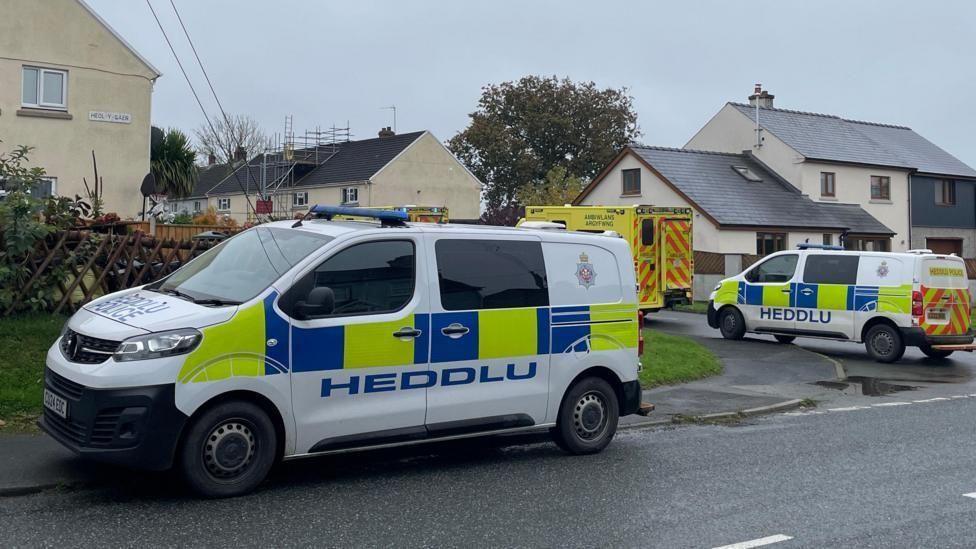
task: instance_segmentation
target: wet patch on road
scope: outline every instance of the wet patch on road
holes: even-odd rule
[[[857,394],[867,396],[884,396],[900,392],[918,390],[918,386],[900,384],[877,378],[862,376],[850,376],[844,381],[829,380],[813,382],[812,385],[823,387],[840,391],[849,394]]]

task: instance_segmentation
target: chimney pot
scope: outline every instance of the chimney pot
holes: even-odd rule
[[[242,161],[246,160],[247,153],[244,147],[238,146],[235,151],[234,156],[234,161]]]
[[[774,108],[774,96],[767,91],[762,89],[760,84],[756,84],[755,93],[749,96],[749,101],[751,107],[756,107],[758,103],[759,108],[765,108],[770,109]]]
[[[395,135],[396,135],[394,131],[392,131],[391,127],[382,127],[378,133],[378,137],[382,138],[391,137]]]

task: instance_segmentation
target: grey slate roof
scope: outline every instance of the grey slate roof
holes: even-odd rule
[[[313,167],[297,166],[295,187],[336,185],[367,181],[393,159],[423,135],[425,131],[419,131],[382,138],[376,138],[340,143],[336,145],[337,150],[322,163]],[[208,190],[206,194],[237,194],[242,192],[242,188],[250,193],[256,190],[261,180],[263,155],[257,155],[248,162],[246,167],[239,168],[235,174],[231,172],[222,178]]]
[[[917,170],[926,173],[976,178],[976,171],[907,127],[850,120],[831,115],[790,110],[759,108],[760,125],[808,159],[867,164]],[[755,119],[756,107],[739,103],[729,103],[751,120]]]
[[[756,226],[848,230],[852,232],[889,235],[895,233],[856,204],[823,203],[812,200],[766,169],[748,154],[733,154],[635,145],[628,148],[652,166],[700,209],[723,226]],[[733,170],[733,166],[745,166],[762,180],[757,182],[747,180]]]

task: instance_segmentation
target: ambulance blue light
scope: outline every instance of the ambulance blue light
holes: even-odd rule
[[[408,216],[407,212],[401,211],[354,207],[330,206],[316,205],[309,209],[310,214],[330,220],[337,215],[345,215],[376,219],[385,222],[403,222],[408,220]]]

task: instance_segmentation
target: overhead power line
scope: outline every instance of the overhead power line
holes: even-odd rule
[[[169,0],[173,10],[176,15],[181,27],[199,66],[206,80],[208,85],[225,121],[229,126],[230,122],[224,109],[218,97],[207,72],[183,21],[179,12],[173,0]]]

